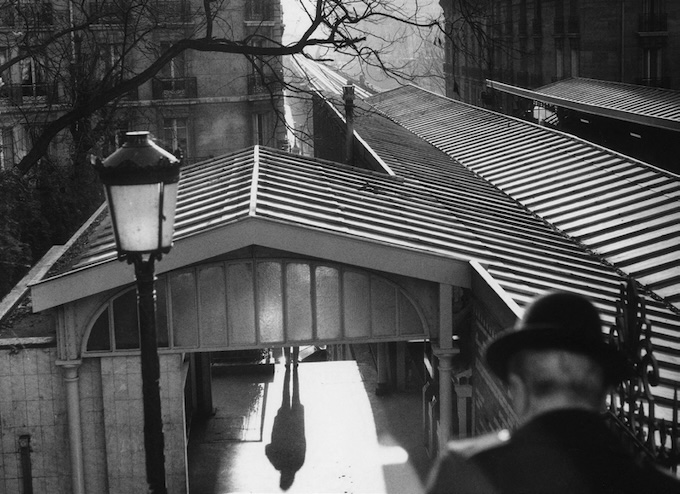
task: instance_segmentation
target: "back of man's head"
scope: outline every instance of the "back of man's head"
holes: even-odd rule
[[[528,349],[519,352],[510,359],[508,370],[508,382],[514,407],[522,422],[542,412],[563,408],[578,408],[599,411],[605,403],[607,388],[603,367],[591,357],[580,353],[557,349]]]

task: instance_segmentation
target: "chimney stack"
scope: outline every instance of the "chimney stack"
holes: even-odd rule
[[[343,99],[345,103],[346,130],[345,149],[345,162],[349,164],[353,161],[353,144],[354,122],[354,84],[343,85]]]

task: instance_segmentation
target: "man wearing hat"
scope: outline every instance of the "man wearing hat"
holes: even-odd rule
[[[652,465],[637,461],[623,446],[606,424],[603,414],[608,389],[625,378],[626,362],[616,349],[604,341],[598,312],[586,298],[576,294],[557,292],[542,296],[533,301],[515,327],[500,334],[486,349],[487,366],[505,383],[519,422],[517,430],[511,434],[507,431],[466,441],[453,441],[434,467],[427,488],[428,494],[465,493],[680,493],[680,481]]]

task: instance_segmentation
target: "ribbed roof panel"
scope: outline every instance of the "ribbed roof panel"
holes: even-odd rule
[[[559,81],[535,90],[538,94],[554,96],[567,100],[595,106],[614,109],[631,113],[680,122],[680,91],[608,81],[583,78],[574,78]]]
[[[565,134],[458,102],[412,87],[405,87],[372,97],[369,101],[391,118],[429,142],[512,197],[561,231],[599,253],[626,273],[647,284],[650,289],[659,289],[658,295],[680,309],[680,200],[680,177]],[[618,250],[623,242],[628,249]]]

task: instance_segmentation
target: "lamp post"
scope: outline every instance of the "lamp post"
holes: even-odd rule
[[[153,143],[149,138],[148,132],[128,132],[122,146],[102,162],[98,160],[94,165],[104,186],[112,223],[119,260],[127,260],[128,264],[134,264],[137,287],[140,338],[141,370],[144,417],[144,439],[148,493],[163,494],[167,492],[165,481],[164,443],[159,381],[160,377],[156,330],[156,303],[154,262],[161,259],[163,253],[168,253],[172,245],[176,199],[180,172],[180,161],[174,156]]]

